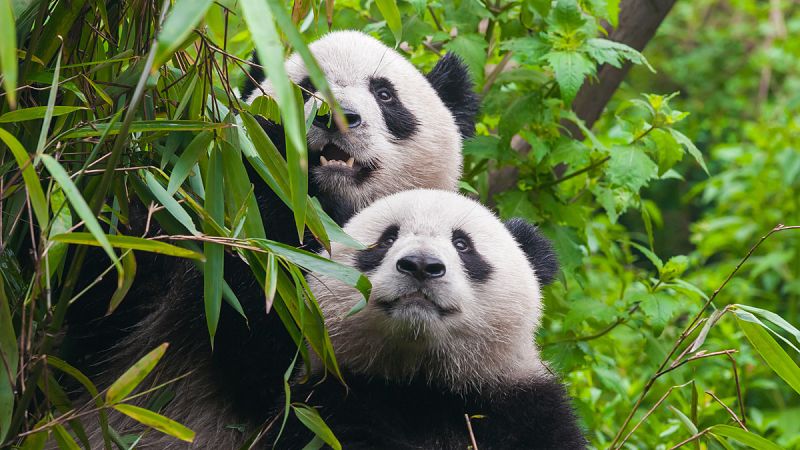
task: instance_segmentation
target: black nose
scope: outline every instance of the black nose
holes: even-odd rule
[[[446,271],[445,264],[437,258],[423,255],[410,255],[402,258],[397,261],[396,267],[398,271],[412,276],[421,281],[435,278],[439,278],[445,275]]]
[[[313,124],[323,129],[332,130],[336,129],[336,124],[331,118],[329,114],[324,115],[318,115],[313,119]],[[359,114],[354,111],[347,109],[342,109],[343,112],[348,124],[348,128],[354,128],[360,126],[361,122],[361,118]]]

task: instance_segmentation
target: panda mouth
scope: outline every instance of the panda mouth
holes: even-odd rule
[[[327,167],[347,169],[357,172],[365,167],[354,159],[355,158],[342,148],[333,143],[328,143],[320,150],[319,160],[320,166]]]
[[[441,317],[449,316],[459,312],[459,309],[454,307],[446,307],[441,305],[436,301],[421,291],[416,291],[403,295],[391,300],[377,301],[378,306],[388,314],[392,314],[412,310],[422,310],[427,312],[431,312]]]

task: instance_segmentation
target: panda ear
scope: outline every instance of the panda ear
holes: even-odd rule
[[[504,224],[525,253],[529,262],[533,267],[539,282],[543,285],[549,284],[554,280],[558,273],[559,267],[557,256],[550,241],[540,233],[537,228],[524,220],[519,218],[514,218],[505,222]]]
[[[443,102],[453,115],[463,138],[473,137],[475,130],[475,118],[479,105],[478,95],[473,90],[473,83],[465,63],[455,53],[448,53],[439,60],[435,66],[426,76],[428,80],[436,91]]]

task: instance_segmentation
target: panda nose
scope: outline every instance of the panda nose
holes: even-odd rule
[[[335,130],[336,126],[335,122],[331,118],[329,114],[324,115],[319,115],[314,118],[313,122],[317,127],[329,130]],[[355,128],[361,125],[361,118],[359,114],[354,111],[344,108],[343,107],[342,111],[348,124],[348,128]]]
[[[429,279],[439,278],[445,275],[446,271],[445,265],[440,259],[424,255],[409,255],[397,260],[396,267],[399,272],[412,276],[421,281]]]

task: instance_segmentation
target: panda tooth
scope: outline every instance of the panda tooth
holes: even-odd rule
[[[328,161],[324,156],[320,155],[320,163],[323,167],[324,166],[328,165]]]
[[[354,157],[351,157],[347,160],[346,165],[351,168],[352,168],[354,164]]]

